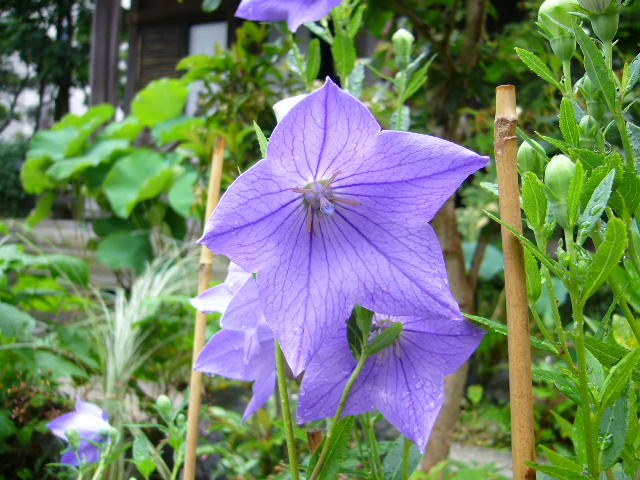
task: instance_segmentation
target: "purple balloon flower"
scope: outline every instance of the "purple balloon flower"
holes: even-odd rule
[[[295,32],[301,24],[318,20],[327,15],[329,11],[340,4],[342,0],[242,0],[235,14],[236,17],[258,21],[282,21],[286,20],[291,31]]]
[[[80,439],[77,451],[69,450],[62,455],[61,463],[76,466],[80,463],[90,463],[98,461],[100,454],[99,447],[89,442],[102,443],[108,440],[108,432],[111,428],[108,422],[108,415],[97,405],[77,399],[75,410],[62,415],[49,422],[47,426],[55,436],[68,442],[67,431],[74,430]]]
[[[323,87],[310,94],[291,109],[274,130],[269,142],[266,157],[236,179],[219,202],[199,241],[215,252],[226,255],[246,270],[256,273],[262,307],[267,321],[278,340],[295,375],[302,372],[326,336],[338,330],[356,303],[370,310],[390,314],[458,317],[460,309],[451,294],[439,243],[429,221],[467,176],[485,165],[488,159],[443,139],[407,132],[383,131],[365,106],[328,79]]]
[[[195,309],[208,313],[224,313],[229,303],[233,297],[251,275],[240,267],[232,262],[229,263],[227,275],[224,282],[206,290],[196,297],[191,299],[190,302]]]
[[[253,381],[253,395],[243,414],[243,422],[257,410],[264,405],[274,391],[275,383],[275,350],[273,334],[267,324],[262,313],[257,287],[252,275],[245,272],[245,280],[223,311],[221,322],[222,330],[216,333],[203,348],[196,361],[195,370],[243,381]],[[220,311],[213,308],[219,301],[219,297],[210,296],[211,305],[207,305],[206,297],[200,303],[203,311]],[[232,276],[232,263],[227,279]]]
[[[403,322],[403,330],[395,342],[367,360],[349,395],[342,416],[354,415],[376,409],[404,435],[416,443],[422,453],[443,402],[444,394],[444,376],[455,372],[469,357],[479,344],[484,333],[461,318],[452,319],[443,315],[432,319],[404,316],[395,317],[375,314],[373,318],[371,336],[375,335],[394,322]],[[334,416],[342,393],[348,379],[357,363],[350,351],[345,326],[332,334],[322,345],[306,371],[301,386],[296,417],[299,423]]]

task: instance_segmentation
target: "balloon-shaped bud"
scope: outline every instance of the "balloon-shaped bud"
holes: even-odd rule
[[[517,154],[517,160],[519,171],[523,173],[531,171],[537,174],[541,173],[543,165],[545,161],[545,157],[541,154],[539,150],[529,143],[530,142],[524,141],[519,147]],[[536,141],[531,140],[538,145]],[[541,145],[539,149],[542,149]]]
[[[551,202],[555,211],[557,222],[565,229],[568,225],[567,200],[570,183],[575,171],[575,164],[565,155],[560,154],[553,157],[547,165],[545,172],[545,182],[552,194]]]
[[[403,28],[401,28],[395,32],[392,37],[392,41],[395,55],[395,62],[400,69],[406,68],[409,62],[412,47],[415,39],[412,33]]]
[[[579,124],[580,132],[580,136],[579,147],[587,149],[592,149],[596,146],[596,142],[598,133],[598,124],[596,120],[593,116],[589,115],[584,115]]]
[[[570,29],[574,22],[574,17],[569,13],[576,10],[576,5],[574,1],[568,0],[545,0],[539,8],[538,19],[540,23],[549,34],[549,41],[553,51],[558,58],[563,61],[567,61],[571,59],[576,50],[575,40],[571,34]]]

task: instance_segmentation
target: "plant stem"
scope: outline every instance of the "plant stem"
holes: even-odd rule
[[[602,44],[603,52],[606,64],[609,70],[612,70],[612,46],[613,46],[611,41],[607,41],[609,42],[603,42]]]
[[[369,356],[363,353],[347,382],[342,393],[337,410],[330,427],[325,438],[321,452],[315,467],[309,479],[310,480],[315,480],[320,472],[323,464],[326,459],[329,449],[330,441],[335,428],[340,419],[350,391],[354,383],[361,371]]]
[[[633,151],[631,143],[626,126],[626,123],[623,116],[621,111],[615,111],[614,114],[616,125],[620,135],[622,142],[628,168],[635,172],[634,158]]]
[[[554,321],[556,333],[561,345],[561,355],[568,367],[575,373],[577,373],[576,367],[570,355],[564,329],[558,309],[558,302],[554,292],[552,278],[546,266],[542,266],[541,271],[544,278],[551,306],[552,314]]]
[[[592,478],[598,478],[599,473],[598,462],[597,438],[594,436],[591,413],[592,403],[591,395],[588,384],[586,358],[586,352],[584,340],[584,323],[583,310],[584,306],[582,302],[578,300],[575,290],[570,292],[574,320],[577,326],[576,333],[576,351],[578,362],[578,372],[579,388],[583,403],[582,409],[584,438],[586,447],[586,453],[589,472]]]
[[[409,476],[409,453],[411,444],[409,440],[405,437],[403,440],[403,452],[402,475],[402,480],[408,480]]]
[[[374,429],[373,427],[374,423],[369,412],[364,415],[363,429],[365,429],[368,440],[370,451],[372,458],[372,462],[374,466],[373,472],[375,480],[384,480],[382,465],[380,461],[380,457]]]
[[[562,62],[564,81],[565,91],[565,95],[569,98],[574,98],[571,76],[571,71],[570,60],[565,60]]]
[[[640,324],[631,311],[627,303],[623,293],[622,289],[616,280],[611,276],[610,283],[617,301],[629,325],[632,330],[637,341],[640,343]]]
[[[550,344],[555,346],[556,343],[549,332],[544,324],[544,321],[540,317],[538,313],[536,308],[535,303],[530,303],[529,306],[530,311],[538,328],[544,337]],[[558,350],[558,354],[562,348],[561,346]]]
[[[287,445],[288,456],[292,480],[299,480],[299,473],[295,440],[288,395],[286,380],[285,361],[284,356],[278,342],[275,339],[276,361],[276,366],[279,392]]]

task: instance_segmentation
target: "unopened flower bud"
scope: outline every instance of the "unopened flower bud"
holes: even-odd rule
[[[574,21],[573,16],[569,13],[575,10],[576,4],[570,0],[545,0],[540,7],[538,14],[538,20],[550,35],[549,40],[551,46],[554,53],[560,60],[565,61],[569,60],[575,52],[576,45],[574,39],[568,30],[564,29],[561,25],[570,28]]]
[[[605,11],[611,4],[615,2],[615,0],[577,0],[580,6],[589,11],[595,13],[601,13]]]
[[[611,43],[615,37],[618,29],[619,19],[619,13],[617,10],[609,13],[606,13],[590,15],[591,22],[594,32],[601,41],[605,43]]]
[[[411,51],[415,38],[408,30],[402,28],[397,30],[392,37],[392,41],[395,55],[395,59],[397,66],[401,69],[406,68],[409,62]]]
[[[173,407],[171,400],[165,395],[161,395],[156,399],[155,406],[156,410],[164,417],[168,417],[171,415],[171,411]]]
[[[592,149],[595,147],[597,138],[598,130],[598,124],[594,117],[590,115],[584,115],[579,123],[580,131],[580,136],[579,147],[587,149]]]
[[[541,153],[533,146],[529,142],[525,141],[519,147],[517,154],[517,160],[519,171],[523,173],[530,171],[538,174],[542,171],[542,167],[545,160]]]
[[[567,201],[569,186],[575,170],[575,164],[565,155],[560,154],[553,157],[547,165],[545,172],[545,183],[549,188],[553,197],[551,200],[556,216],[558,224],[565,228],[568,226]]]
[[[276,117],[278,124],[290,110],[298,103],[308,95],[306,94],[302,94],[282,99],[272,106]]]

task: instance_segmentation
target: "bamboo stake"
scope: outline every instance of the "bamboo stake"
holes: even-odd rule
[[[535,471],[524,463],[535,459],[535,451],[531,365],[531,360],[528,306],[522,247],[519,241],[505,227],[501,228],[504,257],[504,267],[508,336],[508,349],[512,443],[512,451],[514,480],[535,480]],[[494,145],[499,187],[500,218],[522,234],[522,227],[516,159],[517,147],[515,132],[517,118],[515,89],[514,85],[504,85],[496,88],[496,107]]]
[[[194,480],[196,473],[196,453],[198,434],[199,413],[201,404],[202,374],[192,369],[190,380],[190,389],[185,460],[182,480]],[[205,223],[209,218],[219,199],[225,142],[223,138],[218,138],[213,153],[208,187]],[[213,258],[213,254],[204,244],[201,248],[198,277],[198,290],[199,294],[208,288],[211,275],[211,269]],[[194,364],[205,342],[206,314],[197,310],[195,317],[194,337],[192,363]]]

